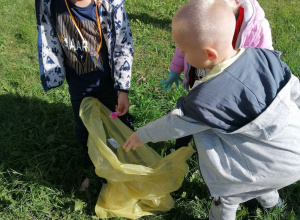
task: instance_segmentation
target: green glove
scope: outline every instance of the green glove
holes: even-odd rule
[[[171,70],[168,78],[166,81],[161,81],[161,84],[165,84],[162,90],[163,91],[169,90],[172,86],[173,83],[175,83],[177,89],[179,86],[179,81],[183,82],[183,80],[180,75],[181,75],[180,73],[176,73],[172,71]]]

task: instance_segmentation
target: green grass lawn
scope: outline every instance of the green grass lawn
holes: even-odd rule
[[[74,127],[73,116],[66,84],[61,87],[45,93],[40,83],[38,68],[36,46],[36,39],[37,35],[33,0],[21,1],[0,0],[0,145],[0,220],[5,219],[97,219],[94,209],[101,185],[101,180],[91,171],[82,170],[82,153],[74,135]],[[181,0],[127,0],[125,4],[134,37],[135,56],[133,68],[132,88],[130,94],[131,112],[135,118],[135,128],[139,127],[162,116],[167,113],[175,106],[177,98],[186,94],[182,87],[163,92],[160,80],[167,78],[169,63],[172,57],[175,47],[171,37],[171,20],[174,13],[180,5],[187,1]],[[259,0],[266,13],[271,25],[274,43],[274,48],[283,52],[282,59],[288,64],[295,75],[300,76],[299,60],[300,56],[300,0]],[[190,219],[194,217],[207,217],[210,201],[207,189],[201,178],[198,168],[196,154],[188,162],[190,169],[180,189],[172,194],[176,204],[172,210],[166,213],[160,213],[142,219]],[[268,212],[260,208],[249,210],[241,204],[237,214],[237,219],[300,219],[300,181],[279,191],[284,202],[284,207],[282,211]],[[166,155],[174,144],[174,140],[153,145],[160,155]],[[84,193],[78,191],[79,183],[86,174],[91,178],[91,187]]]

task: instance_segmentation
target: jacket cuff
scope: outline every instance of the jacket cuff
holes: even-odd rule
[[[124,92],[129,93],[129,90],[117,89],[117,92]]]

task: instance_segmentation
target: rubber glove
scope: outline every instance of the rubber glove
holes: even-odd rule
[[[162,90],[163,91],[165,91],[170,89],[173,83],[175,83],[177,89],[179,86],[179,81],[183,82],[183,80],[180,75],[181,75],[180,73],[176,73],[172,71],[171,70],[168,78],[166,81],[161,81],[162,84],[165,84]]]

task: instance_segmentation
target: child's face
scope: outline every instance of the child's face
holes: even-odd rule
[[[204,69],[211,68],[211,62],[206,58],[208,58],[204,48],[199,47],[188,39],[184,37],[187,37],[185,36],[177,36],[180,34],[172,33],[173,38],[181,54],[183,54],[188,63],[194,67],[201,69]]]

